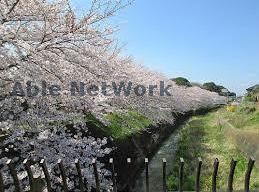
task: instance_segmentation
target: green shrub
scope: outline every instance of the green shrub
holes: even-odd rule
[[[192,86],[190,82],[185,78],[181,77],[178,77],[170,80],[174,81],[177,85],[182,86],[191,87]]]

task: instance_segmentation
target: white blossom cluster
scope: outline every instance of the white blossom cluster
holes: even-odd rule
[[[46,159],[48,168],[49,170],[55,191],[60,191],[62,188],[59,169],[57,166],[58,159],[62,159],[67,172],[69,188],[72,190],[78,189],[78,178],[74,163],[75,159],[77,159],[81,162],[82,172],[86,182],[86,186],[90,188],[95,186],[95,179],[93,175],[92,159],[101,158],[110,153],[112,149],[105,147],[107,140],[106,138],[98,139],[91,137],[87,134],[88,129],[85,124],[82,114],[72,113],[66,113],[59,111],[55,111],[55,107],[48,107],[46,103],[45,105],[34,107],[25,108],[21,107],[20,112],[15,115],[17,119],[16,120],[10,119],[9,115],[3,116],[0,118],[6,118],[5,121],[0,121],[0,127],[1,133],[5,138],[1,144],[1,155],[0,166],[1,170],[4,174],[5,184],[11,192],[13,189],[12,179],[8,173],[8,168],[5,164],[8,158],[13,159],[15,165],[19,173],[19,177],[22,182],[23,188],[28,188],[28,179],[25,171],[22,162],[26,158],[35,162],[39,162],[42,158]],[[109,178],[110,174],[107,170],[103,168],[103,164],[98,161],[98,168],[101,181],[101,186],[106,189],[111,187]],[[37,165],[34,169],[34,176],[43,177],[42,172]]]
[[[0,54],[1,58],[0,75],[1,82],[0,86],[4,88],[1,95],[4,99],[9,94],[14,81],[19,80],[24,83],[29,80],[33,80],[36,83],[45,80],[59,84],[61,83],[63,94],[54,100],[63,103],[64,107],[70,109],[74,107],[96,111],[100,102],[111,102],[113,104],[120,103],[116,106],[131,106],[139,110],[149,117],[158,121],[163,120],[172,120],[173,117],[167,115],[173,113],[183,113],[200,107],[201,106],[205,107],[224,102],[223,98],[214,93],[209,92],[196,87],[189,88],[179,87],[163,75],[151,71],[140,65],[136,64],[134,60],[120,55],[118,45],[114,35],[116,27],[109,25],[109,18],[113,16],[122,8],[131,2],[107,0],[93,0],[91,5],[82,16],[77,16],[70,4],[67,0],[44,1],[42,0],[13,0],[9,1],[1,1],[0,6],[1,13],[0,18],[1,22],[0,29]],[[68,94],[67,83],[72,81],[82,81],[87,84],[97,84],[103,82],[130,82],[147,86],[151,84],[158,84],[161,80],[172,85],[171,91],[172,97],[161,97],[158,95],[141,97],[133,95],[127,96],[107,96],[99,95],[96,97],[87,96],[81,97],[72,97]],[[47,100],[53,100],[53,98],[44,98]]]

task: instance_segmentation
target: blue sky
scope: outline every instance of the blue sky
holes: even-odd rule
[[[117,33],[121,42],[126,44],[124,52],[133,56],[138,61],[150,68],[157,71],[165,73],[169,77],[185,76],[192,81],[201,83],[209,81],[213,81],[223,85],[239,94],[244,93],[246,88],[259,82],[259,0],[151,0],[136,0],[134,4],[119,13],[114,22],[121,25],[121,30]],[[75,8],[87,6],[86,0],[73,0]]]

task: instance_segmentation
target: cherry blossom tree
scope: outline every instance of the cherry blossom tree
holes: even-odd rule
[[[24,158],[46,158],[52,171],[55,170],[55,164],[58,158],[63,158],[67,165],[77,158],[86,162],[83,169],[90,185],[93,185],[93,179],[92,170],[88,168],[92,158],[102,157],[112,150],[104,146],[107,142],[106,138],[101,139],[90,137],[87,133],[87,128],[81,120],[87,111],[93,113],[103,121],[103,108],[100,106],[104,103],[113,110],[126,110],[133,108],[146,116],[155,123],[162,122],[174,123],[175,119],[174,114],[183,114],[189,111],[213,106],[224,103],[224,98],[214,93],[195,87],[180,87],[163,75],[152,71],[139,64],[131,58],[120,55],[120,46],[115,37],[118,27],[111,24],[110,18],[114,16],[123,8],[131,3],[131,1],[117,0],[92,0],[90,5],[83,15],[78,16],[68,0],[0,0],[0,117],[0,128],[4,139],[1,152],[1,165],[5,162],[6,158],[14,158],[14,153],[17,162]],[[83,82],[87,85],[105,82],[125,83],[132,82],[134,86],[140,84],[147,88],[152,84],[159,85],[161,81],[172,86],[170,90],[171,96],[159,96],[159,89],[155,90],[153,95],[137,96],[133,94],[126,96],[122,94],[118,96],[111,94],[107,96],[102,95],[94,96],[88,95],[71,97],[67,83],[73,81]],[[26,97],[12,96],[11,92],[16,81],[20,81],[24,87],[28,81],[33,81],[34,85],[40,84],[43,80],[61,85],[61,94],[54,97],[48,93],[43,97]],[[79,122],[73,122],[73,128],[67,129],[65,122],[79,120]],[[101,163],[99,167],[104,177],[108,174],[107,170],[101,168]],[[110,186],[108,180],[102,179],[102,186]],[[76,187],[71,183],[70,188]],[[2,169],[7,169],[2,165]]]
[[[23,158],[46,158],[52,172],[58,158],[63,158],[67,165],[72,163],[76,158],[84,161],[84,172],[90,187],[94,184],[92,170],[86,169],[94,158],[102,157],[110,152],[110,149],[104,147],[106,139],[97,139],[87,136],[87,129],[82,121],[74,125],[72,130],[67,130],[63,123],[74,119],[83,118],[84,114],[78,112],[78,108],[89,109],[92,104],[91,98],[81,99],[71,99],[66,94],[59,98],[48,96],[44,98],[28,98],[14,97],[10,94],[15,82],[19,81],[25,84],[28,80],[32,80],[37,84],[43,79],[53,82],[63,83],[78,79],[90,82],[103,75],[105,68],[110,69],[106,64],[118,54],[117,45],[112,36],[117,29],[106,24],[107,19],[114,15],[117,11],[126,6],[130,2],[93,0],[90,7],[83,16],[77,17],[69,1],[63,0],[54,1],[36,0],[0,0],[0,56],[1,60],[0,69],[0,85],[1,89],[0,98],[0,120],[1,132],[6,138],[3,143],[1,154],[3,164],[6,157],[13,158],[17,161]],[[109,188],[109,182],[103,179],[101,185]],[[66,106],[66,110],[58,110],[61,106]],[[106,174],[105,168],[100,170]],[[17,159],[13,156],[18,154]]]

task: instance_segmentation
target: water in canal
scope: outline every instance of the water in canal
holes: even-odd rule
[[[149,165],[149,174],[150,192],[158,192],[163,190],[163,184],[162,177],[163,179],[162,172],[162,159],[166,157],[167,163],[167,174],[171,172],[172,166],[174,159],[175,153],[178,146],[178,141],[180,137],[180,131],[183,127],[184,126],[180,126],[166,141],[164,141],[159,149],[152,159],[150,160]],[[139,177],[140,178],[137,178],[133,192],[145,192],[145,170],[143,170]]]

